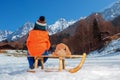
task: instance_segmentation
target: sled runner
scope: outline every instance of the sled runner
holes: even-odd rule
[[[28,69],[27,72],[35,73],[36,71],[34,69],[32,70],[33,69]]]
[[[34,67],[37,68],[38,66],[38,60],[40,60],[42,65],[41,68],[42,69],[44,69],[44,59],[42,58],[49,57],[47,58],[59,59],[59,67],[58,71],[66,70],[71,73],[74,73],[80,70],[82,67],[85,61],[86,57],[86,53],[83,53],[83,55],[71,55],[67,56],[69,55],[63,56],[58,56],[50,55],[46,56],[44,55],[36,57],[35,58],[35,63]],[[65,69],[65,58],[81,58],[81,63],[80,61],[79,65],[74,68],[70,69]],[[46,70],[46,72],[50,72],[53,70]],[[27,71],[30,72],[36,72],[34,71]]]
[[[74,68],[69,70],[70,73],[74,73],[81,69],[85,61],[86,55],[86,54],[85,52],[82,56],[81,62],[80,62],[78,66]]]

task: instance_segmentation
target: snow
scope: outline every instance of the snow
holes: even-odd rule
[[[69,72],[64,70],[61,72],[55,71],[57,70],[59,65],[58,62],[59,62],[58,59],[48,59],[48,60],[45,64],[45,69],[43,70],[41,70],[41,68],[36,69],[36,73],[33,73],[27,72],[28,68],[28,64],[26,56],[19,57],[15,57],[15,56],[11,54],[16,53],[16,51],[15,51],[10,50],[6,51],[6,54],[0,54],[0,80],[119,80],[120,78],[120,43],[120,37],[119,39],[111,41],[110,43],[103,48],[90,53],[87,57],[83,66],[78,72],[74,73],[69,73]],[[66,69],[70,69],[76,67],[79,63],[81,59],[79,58],[75,59],[66,59]],[[44,70],[51,70],[51,72],[47,72]],[[21,52],[28,53],[24,51],[23,51]],[[20,51],[17,51],[18,52],[20,53]],[[10,54],[12,55],[7,55]]]
[[[0,41],[7,39],[9,41],[13,40],[11,41],[17,40],[22,37],[26,35],[29,31],[33,29],[34,25],[34,23],[32,23],[28,21],[29,22],[27,22],[16,30],[17,31],[12,32],[8,31],[7,30],[3,31],[0,30],[0,35],[1,35],[0,37]],[[47,26],[47,29],[49,33],[49,35],[51,35],[63,30],[64,29],[65,29],[69,26],[75,23],[77,20],[72,20],[68,21],[63,18],[61,18],[56,21],[54,22],[56,23]],[[82,17],[81,18],[82,20]]]
[[[26,23],[15,31],[10,35],[7,37],[6,37],[8,41],[15,40],[16,40],[24,36],[32,29],[33,29],[34,25],[34,24],[30,22],[26,22]]]
[[[120,71],[120,55],[115,56],[103,57],[87,57],[87,58],[83,67],[82,68],[82,69],[75,73],[70,73],[66,71],[65,70],[61,72],[57,72],[53,70],[52,72],[44,72],[46,71],[42,70],[39,68],[35,71],[37,71],[36,73],[32,73],[26,72],[28,68],[28,64],[27,59],[26,57],[21,57],[7,56],[4,54],[0,54],[0,80],[107,80],[105,79],[112,80],[119,80],[120,76],[119,77]],[[45,64],[45,68],[46,70],[51,68],[52,69],[58,68],[58,59],[49,59]],[[79,58],[77,59],[66,59],[66,63],[67,69],[77,66],[77,63],[78,65],[80,60]]]
[[[75,23],[77,20],[72,20],[68,21],[65,19],[63,18],[58,19],[54,24],[48,26],[49,35],[51,35],[61,31],[65,29],[69,26]]]
[[[112,40],[109,44],[102,48],[102,49],[91,52],[89,56],[91,57],[100,56],[109,56],[120,55],[120,38],[116,39],[118,40]]]
[[[120,0],[116,1],[115,2],[111,4],[102,11],[101,13],[106,20],[112,20],[116,17],[120,15]]]
[[[5,31],[0,30],[0,41],[7,39],[5,38],[8,37],[11,33],[12,35],[12,31],[4,30]]]

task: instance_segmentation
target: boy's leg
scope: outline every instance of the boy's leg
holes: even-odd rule
[[[32,69],[34,69],[34,61],[35,63],[34,57],[32,57],[28,56],[27,59],[29,64],[29,68]],[[28,54],[29,56],[29,53]]]
[[[38,66],[41,66],[41,61],[39,59],[38,64]],[[46,50],[43,55],[48,55],[48,52]],[[44,64],[46,62],[48,58],[46,58],[48,57],[44,58]]]

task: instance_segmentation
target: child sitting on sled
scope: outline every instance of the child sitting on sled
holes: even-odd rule
[[[34,58],[38,56],[44,55],[48,55],[48,52],[46,51],[48,51],[50,47],[50,43],[49,39],[48,32],[46,29],[46,24],[45,17],[44,16],[40,16],[40,17],[35,23],[33,30],[30,31],[28,35],[27,42],[26,40],[26,45],[28,49],[28,53],[27,60],[28,58],[29,67],[30,69],[34,69],[35,58],[34,60]],[[48,58],[44,58],[44,62],[46,62]],[[38,66],[41,66],[40,60],[38,63]]]

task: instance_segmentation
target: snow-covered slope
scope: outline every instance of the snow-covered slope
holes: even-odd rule
[[[18,29],[6,38],[8,39],[6,40],[10,41],[13,40],[11,41],[16,40],[24,36],[25,35],[33,28],[34,24],[29,22],[26,22],[23,26]]]
[[[99,50],[94,51],[89,54],[89,56],[93,57],[97,56],[95,57],[102,56],[115,56],[113,55],[117,56],[115,55],[120,55],[120,38],[116,39],[118,40],[113,40],[107,45],[101,49]]]
[[[54,34],[63,30],[69,26],[70,25],[74,24],[76,21],[75,20],[67,21],[63,18],[61,18],[58,20],[53,24],[48,26],[48,30],[50,35],[53,34]]]
[[[120,0],[114,3],[110,6],[101,12],[101,13],[106,20],[112,20],[116,17],[120,15]]]
[[[0,29],[0,41],[5,40],[11,33],[12,35],[12,31],[6,31],[8,30],[1,31]]]

